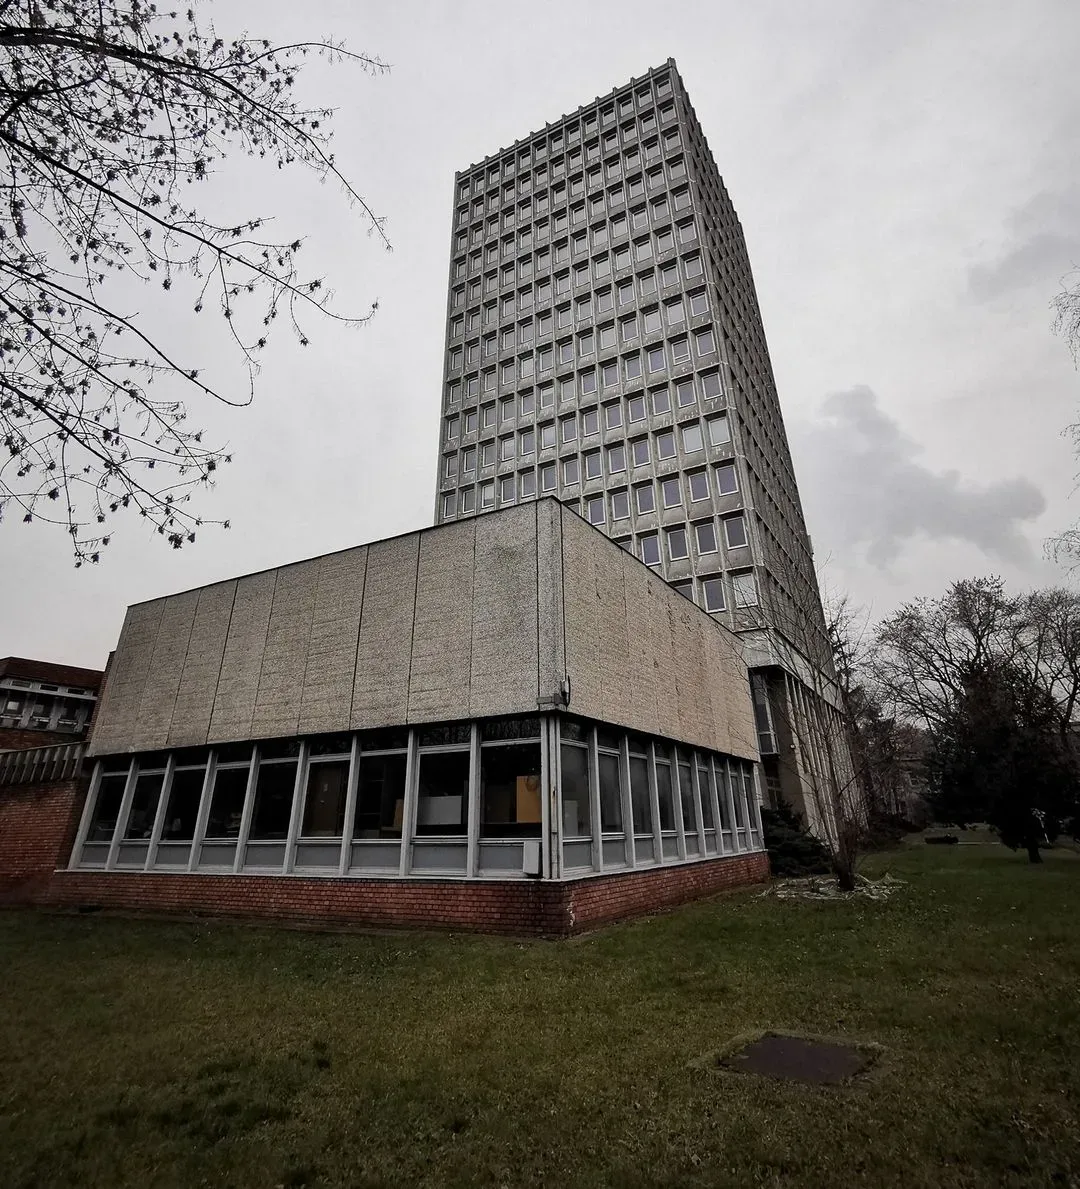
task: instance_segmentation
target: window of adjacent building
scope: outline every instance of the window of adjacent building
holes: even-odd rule
[[[737,548],[746,546],[748,542],[744,517],[740,515],[726,518],[724,521],[725,537],[728,548]]]
[[[577,440],[577,420],[576,416],[570,416],[562,419],[560,423],[561,431],[561,439],[563,443],[569,443]]]
[[[252,841],[277,841],[286,839],[288,835],[298,765],[295,760],[275,762],[260,762],[257,774],[249,836]]]
[[[681,327],[685,322],[685,311],[681,297],[665,302],[664,309],[666,322],[669,328]]]
[[[455,493],[449,493],[442,496],[442,515],[444,519],[454,516],[456,504]]]
[[[588,452],[583,456],[584,462],[585,479],[596,479],[602,477],[602,463],[600,450]]]
[[[671,262],[662,266],[660,270],[660,277],[661,285],[666,288],[676,285],[679,281],[677,263]]]
[[[613,402],[604,406],[604,415],[605,427],[610,430],[621,427],[622,421],[622,412],[621,403],[617,402]]]
[[[418,835],[435,835],[454,836],[465,835],[467,828],[468,792],[470,765],[469,751],[447,751],[443,752],[421,752],[419,759],[417,822],[416,831]]]
[[[708,296],[706,290],[698,290],[690,296],[691,315],[698,316],[706,314],[709,308]]]
[[[490,467],[494,465],[496,460],[495,444],[492,440],[481,444],[479,451],[479,463],[482,468]]]
[[[655,495],[653,486],[650,482],[635,487],[635,501],[638,514],[646,514],[655,511]]]
[[[723,446],[731,442],[730,426],[726,415],[722,415],[710,418],[706,422],[710,444],[716,447]]]
[[[623,828],[622,819],[621,767],[618,753],[605,750],[598,750],[598,779],[600,795],[600,807],[601,831],[608,833],[620,832]]]
[[[499,439],[499,459],[504,462],[512,460],[515,456],[515,444],[513,436],[505,436]]]
[[[629,499],[629,493],[625,490],[613,492],[611,498],[611,516],[613,521],[628,518],[630,514]]]
[[[470,487],[461,490],[460,495],[460,508],[462,513],[472,513],[475,509],[475,489]]]
[[[553,407],[554,399],[554,387],[552,382],[548,381],[541,384],[538,389],[539,397],[539,404],[541,409]]]
[[[535,451],[535,432],[532,428],[521,431],[519,438],[519,452],[521,456],[525,456],[532,455]]]
[[[652,833],[651,802],[648,774],[648,761],[645,756],[631,753],[629,760],[629,769],[633,830],[636,835],[644,835]]]
[[[712,612],[724,611],[725,603],[722,578],[718,576],[703,578],[701,583],[705,610]]]
[[[493,482],[489,482],[480,485],[480,506],[481,510],[489,510],[495,506],[495,486]]]
[[[514,502],[516,491],[516,484],[514,475],[506,475],[500,481],[500,502],[504,504]]]
[[[536,492],[536,475],[534,470],[527,470],[520,473],[519,478],[519,490],[521,498],[525,499],[535,496]]]
[[[664,350],[662,346],[658,346],[647,349],[647,367],[650,374],[664,370],[665,365]]]
[[[683,336],[671,341],[671,348],[673,361],[676,365],[684,363],[690,360],[690,347],[687,337]]]
[[[579,466],[577,457],[563,459],[563,483],[568,485],[575,484],[579,481]]]
[[[549,449],[556,447],[556,435],[555,424],[551,421],[540,426],[540,443],[541,449]]]
[[[658,566],[660,562],[659,540],[656,534],[650,534],[639,538],[640,559],[648,566]]]
[[[731,574],[733,596],[735,607],[744,607],[755,606],[759,603],[755,576],[752,571],[746,571]]]
[[[585,509],[586,517],[591,524],[596,525],[602,525],[605,521],[605,501],[602,495],[589,497],[585,501]]]
[[[714,353],[716,349],[713,333],[711,329],[707,328],[702,330],[695,332],[695,343],[698,356]]]
[[[236,838],[239,833],[249,773],[250,765],[246,764],[241,766],[217,767],[205,836],[208,839],[221,839]]]
[[[449,442],[457,440],[459,432],[459,419],[456,417],[447,418],[446,425],[446,440]]]
[[[693,278],[702,275],[703,269],[701,256],[697,253],[684,258],[683,263],[684,273],[687,278]]]
[[[595,369],[589,368],[579,373],[579,381],[580,391],[582,395],[590,395],[596,392],[597,388],[597,375]]]
[[[632,281],[624,281],[619,283],[616,290],[617,296],[617,305],[622,306],[631,303],[634,299],[634,287]]]
[[[693,582],[689,580],[672,584],[677,593],[678,593],[688,600],[694,602],[693,589]]]
[[[480,795],[481,799],[480,832],[483,837],[502,837],[506,838],[539,837],[542,817],[541,761],[539,742],[484,743],[480,752]]]
[[[474,410],[470,410],[464,416],[464,433],[467,435],[476,433],[478,424],[478,413]]]
[[[578,351],[579,357],[585,357],[592,354],[594,350],[594,335],[591,329],[580,333],[578,336]]]
[[[703,374],[701,378],[704,395],[708,398],[713,399],[722,395],[722,388],[719,373],[714,371],[709,373]]]
[[[718,493],[722,495],[733,494],[738,490],[734,464],[727,463],[716,467],[716,480]]]
[[[644,421],[646,416],[645,401],[644,396],[639,394],[628,398],[627,405],[629,422],[634,423]]]
[[[564,733],[561,751],[562,823],[564,837],[588,837],[591,832],[591,800],[589,776],[589,748],[583,744],[566,740]]]
[[[706,470],[691,472],[687,477],[691,502],[708,500],[710,495],[708,476]]]
[[[661,481],[661,489],[663,506],[667,508],[679,506],[682,502],[679,476],[671,476]]]
[[[574,348],[572,339],[566,339],[557,344],[557,357],[560,364],[572,363],[574,359]]]
[[[623,372],[625,379],[629,380],[642,377],[642,368],[640,355],[636,354],[623,356]]]
[[[643,437],[634,440],[630,443],[632,463],[635,466],[643,466],[648,464],[650,460],[650,456],[649,443],[647,438]]]
[[[553,463],[544,465],[540,468],[541,488],[542,492],[549,492],[554,491],[557,487],[557,478],[556,465]]]
[[[609,311],[613,309],[613,294],[610,288],[599,291],[596,295],[596,311],[598,315]]]
[[[700,451],[704,448],[701,426],[698,421],[681,426],[682,442],[684,453],[692,453]]]
[[[621,443],[607,447],[607,461],[608,473],[611,475],[619,474],[625,472],[626,467],[625,448]]]
[[[618,364],[614,361],[603,364],[601,371],[601,383],[604,388],[610,388],[617,387],[619,382]]]
[[[599,328],[599,345],[601,350],[613,348],[616,344],[616,333],[614,323],[610,323]]]
[[[599,432],[599,411],[595,407],[582,412],[582,434],[586,437],[594,435]]]
[[[205,767],[178,768],[173,771],[161,834],[162,841],[189,841],[193,839],[205,780]]]
[[[679,560],[687,558],[689,554],[686,530],[682,527],[668,529],[666,533],[668,555],[671,560]]]
[[[670,459],[676,456],[675,438],[673,431],[664,431],[656,434],[657,450],[658,457],[662,460]]]
[[[532,390],[526,390],[520,394],[520,410],[522,416],[532,416],[535,407],[534,396]]]

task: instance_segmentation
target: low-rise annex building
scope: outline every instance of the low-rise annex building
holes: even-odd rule
[[[759,818],[758,754],[747,673],[735,636],[612,541],[551,498],[146,602],[128,608],[88,749],[95,768],[67,867],[52,877],[44,901],[373,924],[415,924],[559,934],[768,876]]]

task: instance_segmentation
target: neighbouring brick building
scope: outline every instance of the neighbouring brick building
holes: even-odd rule
[[[52,809],[56,850],[64,867],[33,887],[38,903],[241,914],[308,921],[429,925],[522,933],[562,933],[767,877],[760,827],[756,733],[745,666],[733,634],[556,500],[542,500],[471,520],[437,527],[132,606],[125,620],[88,748],[94,771],[83,809],[64,791]]]
[[[100,671],[18,657],[0,658],[0,750],[43,746],[51,742],[61,743],[84,738],[93,714],[103,676]]]

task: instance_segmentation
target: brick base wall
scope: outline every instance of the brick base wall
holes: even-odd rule
[[[559,882],[474,880],[326,878],[188,873],[65,870],[86,791],[85,779],[43,785],[0,787],[0,902],[67,908],[93,905],[122,911],[212,915],[304,924],[457,929],[516,935],[565,936],[613,921],[654,912],[732,888],[768,880],[768,855],[758,853]]]
[[[457,929],[517,935],[564,936],[619,919],[637,916],[768,878],[768,856],[753,854],[678,866],[562,882],[527,881],[340,879],[271,876],[72,871],[58,871],[34,902],[54,907],[98,906],[120,910],[207,914],[308,924]]]
[[[0,900],[34,900],[47,889],[56,868],[68,861],[87,787],[85,779],[42,784],[0,786]]]

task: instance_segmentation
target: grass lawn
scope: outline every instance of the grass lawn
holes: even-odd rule
[[[1080,857],[1054,852],[1040,868],[994,844],[954,848],[914,846],[866,861],[868,875],[889,871],[910,884],[887,903],[799,904],[741,893],[566,943],[527,943],[472,937],[322,935],[226,925],[0,912],[0,1186],[30,1186],[573,1185],[1080,1185]],[[765,1028],[876,1042],[885,1054],[865,1080],[822,1089],[691,1066],[694,1059]]]

